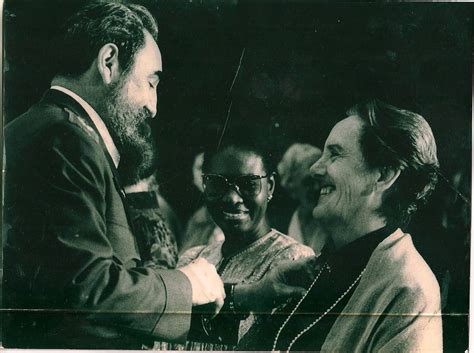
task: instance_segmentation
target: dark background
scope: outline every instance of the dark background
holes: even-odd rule
[[[471,127],[471,7],[465,4],[320,3],[277,1],[208,0],[166,1],[143,1],[158,19],[160,30],[159,44],[163,54],[164,74],[159,87],[158,118],[152,122],[160,149],[161,179],[164,189],[182,217],[186,218],[194,207],[188,198],[191,162],[198,149],[209,143],[217,143],[231,101],[230,125],[246,123],[249,129],[261,131],[263,137],[273,141],[277,158],[293,141],[310,142],[321,148],[331,128],[350,106],[368,97],[377,97],[395,105],[418,112],[426,118],[432,127],[437,141],[439,158],[444,171],[448,174],[461,161],[470,161]],[[5,47],[6,51],[5,122],[9,121],[37,101],[48,87],[55,68],[50,65],[49,41],[56,33],[62,20],[87,1],[37,0],[5,0]],[[240,71],[231,94],[229,90],[244,47],[245,51]]]
[[[468,179],[466,197],[470,198],[471,146],[471,49],[472,8],[469,4],[415,3],[318,3],[306,1],[284,1],[200,0],[175,1],[141,0],[157,18],[160,27],[159,44],[163,55],[164,75],[158,89],[158,116],[152,123],[159,149],[159,178],[163,192],[184,223],[201,202],[198,192],[191,184],[191,167],[194,156],[207,145],[218,144],[229,106],[232,101],[228,130],[242,124],[274,146],[274,157],[278,159],[292,142],[309,142],[321,148],[333,124],[344,117],[347,109],[359,101],[373,96],[423,115],[432,127],[437,143],[443,178],[449,179],[463,166]],[[5,122],[10,121],[39,99],[48,86],[54,72],[48,46],[63,19],[87,1],[41,0],[6,0],[4,9],[5,61]],[[447,269],[458,289],[450,292],[451,305],[445,311],[466,313],[468,309],[468,272],[465,268],[469,247],[469,228],[458,229],[455,235],[440,223],[447,206],[446,199],[455,196],[451,185],[442,179],[430,205],[420,211],[411,228],[417,240],[417,247],[433,268],[443,288]],[[467,316],[461,316],[445,327],[447,351],[462,351],[467,345]],[[284,211],[284,195],[274,201],[274,219],[284,220],[290,216]],[[233,90],[229,90],[245,47],[242,63]]]

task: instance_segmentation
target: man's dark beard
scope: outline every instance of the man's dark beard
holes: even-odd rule
[[[137,131],[140,131],[139,135],[141,139],[136,138],[134,145],[130,144],[127,148],[124,148],[121,154],[118,170],[120,176],[121,182],[124,186],[129,185],[133,185],[141,179],[149,176],[153,173],[155,168],[156,148],[154,140],[152,137],[150,127],[147,122],[143,122]]]
[[[151,113],[147,109],[134,106],[127,101],[127,97],[123,93],[123,88],[126,82],[127,76],[111,88],[110,98],[105,101],[105,108],[108,116],[107,123],[108,128],[120,154],[120,161],[118,169],[122,185],[132,185],[151,172],[150,170],[155,165],[156,148],[148,121],[151,117]]]

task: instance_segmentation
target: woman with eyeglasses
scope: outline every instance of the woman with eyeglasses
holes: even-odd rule
[[[303,244],[310,246],[316,254],[321,254],[322,248],[326,245],[327,235],[322,226],[312,215],[314,207],[316,207],[319,197],[319,182],[310,174],[310,167],[321,157],[322,153],[320,149],[312,145],[308,144],[295,143],[287,149],[277,167],[278,173],[280,177],[280,184],[290,197],[297,202],[297,206],[291,218],[288,228],[288,235]]]
[[[291,260],[314,255],[312,249],[300,244],[291,238],[270,227],[266,217],[267,208],[275,189],[275,178],[268,154],[253,143],[238,141],[222,145],[218,151],[206,152],[203,167],[203,182],[205,203],[215,222],[224,232],[225,240],[210,245],[191,248],[180,257],[178,266],[184,265],[199,257],[203,257],[214,264],[224,283],[230,308],[224,307],[216,318],[211,319],[207,314],[193,316],[192,329],[187,338],[193,342],[188,342],[185,348],[189,350],[222,350],[233,349],[238,341],[259,318],[258,313],[246,312],[232,298],[234,285],[258,281],[274,266],[285,260]]]

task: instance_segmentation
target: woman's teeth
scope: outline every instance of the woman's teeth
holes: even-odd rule
[[[334,188],[330,186],[324,186],[326,187],[322,187],[320,191],[320,195],[326,195],[330,193]]]
[[[226,218],[231,219],[241,219],[245,217],[248,213],[249,212],[243,211],[234,211],[230,212],[226,211],[223,211],[223,214]]]

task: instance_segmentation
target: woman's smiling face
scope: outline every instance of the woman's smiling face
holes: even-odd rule
[[[265,216],[267,208],[268,201],[273,192],[274,186],[274,178],[272,174],[267,177],[261,178],[255,177],[247,182],[240,177],[242,184],[241,190],[247,183],[251,183],[253,187],[257,186],[256,190],[260,189],[260,191],[254,195],[240,191],[233,185],[226,185],[222,193],[219,197],[211,197],[205,192],[205,198],[207,207],[215,222],[223,231],[226,236],[234,234],[249,237],[259,237],[267,233],[269,229]],[[228,147],[213,156],[206,171],[206,174],[223,176],[232,184],[236,177],[245,176],[258,176],[262,177],[268,174],[263,162],[262,157],[253,152],[243,150],[233,147]],[[261,183],[261,188],[258,188],[258,183]]]
[[[363,210],[375,208],[373,195],[373,188],[376,182],[378,174],[374,171],[369,170],[363,157],[359,142],[363,125],[362,120],[356,116],[351,116],[336,124],[327,139],[322,157],[311,167],[310,171],[319,182],[321,188],[318,203],[313,212],[314,217],[321,220],[331,220],[338,223],[351,224],[358,222],[359,212]]]

